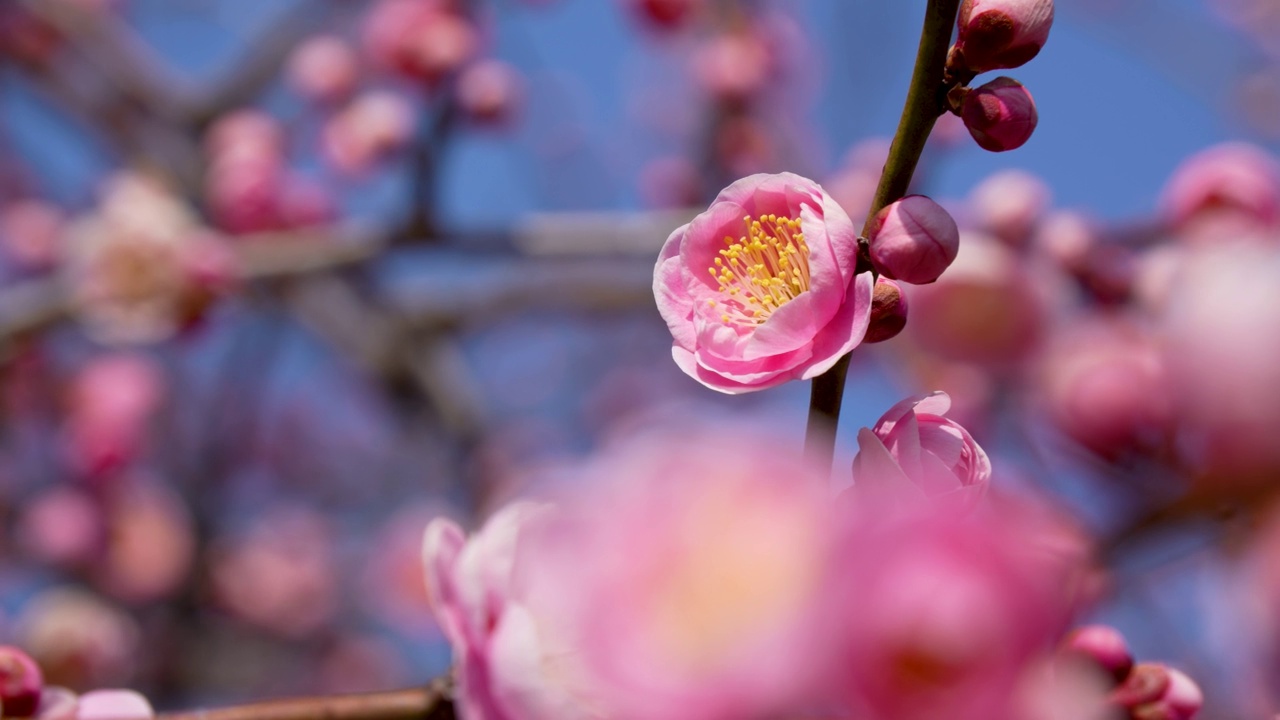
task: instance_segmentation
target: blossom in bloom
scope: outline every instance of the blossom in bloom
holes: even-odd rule
[[[8,717],[25,717],[33,715],[36,711],[43,686],[43,676],[39,667],[33,659],[20,649],[10,646],[0,646],[0,710]]]
[[[1019,67],[1035,57],[1048,39],[1054,16],[1054,0],[964,0],[960,7],[957,20],[959,32],[952,61],[973,73],[980,73],[992,70]]]
[[[1046,183],[1036,175],[1022,170],[1010,169],[994,173],[975,186],[968,197],[968,210],[977,229],[990,234],[1016,248],[1025,246],[1051,204],[1052,192]]]
[[[762,430],[720,427],[716,431],[679,429],[651,433],[633,432],[563,478],[576,489],[545,522],[534,524],[521,536],[515,566],[517,586],[532,619],[575,651],[575,660],[599,717],[635,720],[725,720],[748,717],[777,717],[815,701],[822,694],[832,664],[829,625],[837,598],[826,591],[834,539],[824,473],[811,468],[797,448],[782,444]]]
[[[913,284],[933,283],[955,259],[959,246],[959,229],[947,211],[931,199],[920,195],[910,195],[890,204],[881,210],[874,219],[869,233],[871,259],[878,270],[887,277]]]
[[[663,247],[655,269],[654,290],[657,306],[674,337],[673,358],[683,371],[708,387],[725,393],[742,393],[772,387],[794,379],[810,379],[824,372],[861,342],[869,323],[874,282],[869,272],[856,273],[857,234],[846,212],[816,183],[793,174],[751,175],[725,188],[707,210],[673,232]]]
[[[454,650],[459,682],[455,702],[463,720],[584,719],[595,716],[586,710],[591,701],[581,686],[575,651],[558,640],[545,623],[530,613],[515,585],[514,562],[527,525],[554,510],[549,506],[526,502],[508,505],[491,517],[480,531],[468,539],[453,521],[438,518],[428,525],[423,544],[426,583],[432,611]]]
[[[981,515],[963,516],[935,506],[917,506],[915,511],[887,515],[879,502],[852,504],[850,535],[841,542],[846,549],[835,570],[845,582],[841,621],[830,630],[841,638],[844,654],[837,667],[844,682],[838,685],[854,717],[882,720],[921,720],[938,717],[939,708],[946,708],[946,717],[958,720],[988,720],[1015,717],[1011,707],[1029,671],[1062,631],[1081,601],[1075,590],[1083,552],[1079,546],[1059,546],[1058,522],[1018,505],[991,508]]]
[[[985,493],[991,476],[991,464],[985,452],[964,427],[944,416],[952,403],[944,391],[904,399],[886,412],[872,429],[862,428],[858,435],[859,451],[853,463],[854,491],[857,495],[877,495],[910,499],[925,497],[941,499],[960,508],[972,509]]]
[[[1010,78],[1000,77],[967,93],[961,107],[961,116],[972,137],[984,149],[994,152],[1001,152],[1019,148],[1029,140],[1038,123],[1038,114],[1034,100],[1024,85]]]

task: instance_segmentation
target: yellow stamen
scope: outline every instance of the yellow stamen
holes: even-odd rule
[[[766,321],[775,310],[810,288],[809,248],[804,238],[799,220],[765,213],[757,218],[745,217],[746,234],[736,239],[725,236],[726,247],[720,250],[709,271],[719,285],[725,311],[720,318],[727,325],[757,325]]]

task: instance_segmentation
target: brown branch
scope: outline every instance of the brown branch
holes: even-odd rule
[[[211,710],[201,710],[158,714],[157,720],[454,720],[455,714],[451,696],[451,683],[444,679],[438,679],[426,687],[377,693],[276,700]]]
[[[882,208],[904,196],[908,191],[914,172],[935,123],[944,110],[943,97],[945,63],[960,0],[928,0],[917,58],[902,115],[875,195],[863,229],[864,236],[869,232],[875,216]],[[842,362],[813,380],[806,436],[806,452],[829,467],[833,456],[835,435],[841,409],[847,362]]]

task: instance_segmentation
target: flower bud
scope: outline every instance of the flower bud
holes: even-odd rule
[[[992,70],[1019,67],[1035,57],[1047,40],[1054,17],[1054,0],[964,0],[959,11],[958,20],[959,36],[948,63],[952,65],[960,65],[975,74]]]
[[[1032,96],[1022,84],[1008,77],[1000,77],[968,93],[963,100],[961,115],[972,136],[981,147],[991,152],[1001,152],[1016,149],[1026,143],[1034,131],[1038,122],[1038,114]]]
[[[1127,711],[1129,717],[1135,720],[1191,720],[1203,706],[1203,695],[1197,684],[1182,672],[1158,663],[1143,663],[1134,667],[1125,683],[1112,693],[1111,702]]]
[[[1067,653],[1085,658],[1097,664],[1118,683],[1123,683],[1134,666],[1134,661],[1124,638],[1116,629],[1104,625],[1092,625],[1077,629],[1070,634],[1064,644],[1064,649]]]
[[[34,715],[38,706],[43,684],[43,677],[39,667],[32,658],[20,649],[10,646],[0,646],[0,705],[3,709],[4,717],[29,717]]]
[[[913,284],[933,283],[955,259],[959,245],[959,230],[948,212],[930,198],[914,194],[891,204],[877,214],[869,234],[871,259],[879,272],[889,278]]]
[[[897,283],[882,276],[877,281],[873,294],[870,324],[863,339],[863,343],[873,343],[885,341],[898,335],[906,325],[908,314],[908,304],[906,296]]]

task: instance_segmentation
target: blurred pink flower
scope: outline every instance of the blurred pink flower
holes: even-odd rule
[[[217,157],[210,165],[205,181],[205,201],[212,218],[221,229],[235,235],[276,230],[283,226],[281,202],[286,176],[282,158],[269,155],[239,155],[229,154]]]
[[[364,44],[371,57],[381,66],[433,86],[461,66],[474,55],[479,43],[476,30],[472,24],[452,11],[446,3],[423,0],[382,0],[371,10],[364,29]]]
[[[519,71],[511,65],[498,60],[488,59],[471,64],[459,74],[456,93],[459,105],[472,122],[487,125],[500,125],[509,120],[516,111],[521,99],[522,81]]]
[[[811,467],[798,449],[779,442],[766,429],[721,427],[716,430],[673,428],[661,433],[633,432],[586,463],[560,476],[574,491],[556,512],[522,532],[515,564],[517,586],[534,622],[575,650],[576,667],[590,689],[592,716],[636,720],[725,720],[748,717],[771,717],[811,706],[822,690],[831,663],[829,620],[836,604],[827,589],[832,537],[825,474]]]
[[[208,252],[208,243],[217,243],[220,239],[198,224],[194,214],[163,185],[143,175],[122,172],[106,183],[98,211],[74,223],[68,234],[68,262],[65,270],[77,313],[94,339],[106,343],[154,342],[168,337],[189,320],[185,315],[192,279],[187,272],[190,254]]]
[[[1103,456],[1116,457],[1123,452],[1159,443],[1171,428],[1174,419],[1172,399],[1174,393],[1167,380],[1164,363],[1154,341],[1134,325],[1118,320],[1097,319],[1078,323],[1059,329],[1046,347],[1039,375],[1041,401],[1049,419],[1069,437]]]
[[[133,618],[86,590],[63,587],[44,591],[28,599],[17,622],[17,640],[41,666],[47,684],[66,686],[74,690],[126,684],[133,680],[139,651],[140,629]]]
[[[237,618],[287,637],[302,638],[326,626],[337,611],[337,574],[331,528],[325,519],[312,511],[299,507],[272,508],[240,536],[220,541],[213,550],[210,571],[213,593],[218,603]]]
[[[42,695],[35,720],[148,720],[156,715],[146,698],[132,690],[95,690],[79,696],[63,687],[46,687]]]
[[[342,38],[330,35],[321,35],[307,40],[295,49],[288,60],[287,73],[291,87],[301,96],[314,102],[325,103],[339,101],[351,93],[359,79],[359,61],[354,49]]]
[[[18,538],[24,551],[40,561],[65,568],[80,568],[88,565],[97,554],[106,536],[105,524],[101,511],[90,495],[80,490],[67,487],[56,487],[30,499],[25,505],[18,526]]]
[[[379,90],[364,93],[331,119],[325,127],[323,135],[323,152],[333,166],[345,173],[356,175],[366,172],[372,165],[405,146],[409,141],[414,129],[415,110],[408,100],[397,92]]]
[[[968,199],[969,210],[978,229],[990,234],[1016,248],[1024,247],[1053,201],[1051,190],[1041,178],[1026,171],[1011,169],[992,174],[973,188]]]
[[[706,41],[693,55],[693,74],[711,95],[722,101],[741,102],[758,93],[765,85],[774,69],[769,50],[761,39],[748,29],[718,35]]]
[[[1225,143],[1208,148],[1184,160],[1173,173],[1162,193],[1161,205],[1169,220],[1176,225],[1188,223],[1201,214],[1234,214],[1259,225],[1273,227],[1280,222],[1280,161],[1263,148],[1245,143]]]
[[[514,575],[516,557],[528,526],[554,509],[531,503],[514,503],[495,513],[478,533],[467,539],[457,524],[441,517],[427,526],[423,548],[427,587],[433,613],[453,646],[459,686],[455,701],[464,720],[540,720],[592,718],[590,692],[583,686],[577,649],[565,645],[543,619],[531,614],[517,588]]]
[[[654,290],[657,305],[674,337],[673,357],[683,371],[708,387],[726,393],[750,392],[821,374],[860,343],[868,327],[874,283],[870,273],[856,273],[857,234],[847,214],[816,182],[785,172],[778,175],[753,175],[738,181],[721,192],[709,209],[673,232],[664,245],[655,269]]]
[[[854,509],[849,536],[841,542],[847,550],[835,571],[847,585],[842,608],[843,625],[834,630],[842,639],[845,655],[839,670],[848,707],[861,719],[912,720],[938,717],[940,707],[951,720],[1002,720],[1015,716],[1016,692],[1037,660],[1045,656],[1075,611],[1082,550],[1075,546],[1061,547],[1057,524],[1042,513],[1025,513],[1021,504],[988,506],[982,514],[967,516],[919,505],[916,512],[887,515],[877,502],[846,506]]]
[[[964,0],[960,6],[957,22],[959,32],[952,56],[948,62],[976,73],[1021,66],[1036,56],[1047,41],[1054,18],[1054,0]]]
[[[1126,681],[1110,695],[1111,703],[1127,712],[1132,719],[1143,720],[1154,718],[1161,720],[1190,720],[1196,716],[1204,703],[1203,694],[1196,682],[1184,673],[1176,669],[1160,663],[1141,663],[1133,667]]]
[[[872,262],[883,275],[889,278],[912,284],[927,284],[936,281],[955,259],[959,245],[959,231],[955,222],[947,211],[931,199],[920,195],[909,195],[886,206],[875,217],[868,233]]]
[[[118,353],[96,357],[76,375],[68,392],[68,420],[64,431],[71,463],[85,477],[99,479],[115,474],[136,460],[146,449],[147,434],[152,417],[163,401],[167,391],[163,371],[156,361],[143,354]]]
[[[98,585],[113,596],[128,603],[142,604],[162,599],[175,592],[187,578],[195,557],[195,538],[192,518],[181,497],[168,488],[154,481],[136,480],[114,492],[108,507],[107,521],[109,533],[93,573]]]
[[[63,233],[65,221],[62,211],[52,204],[38,200],[23,200],[0,207],[0,240],[7,255],[26,269],[47,270],[55,266],[63,254]]]
[[[641,20],[658,29],[671,30],[684,26],[705,3],[705,0],[623,0]]]
[[[276,159],[281,158],[284,148],[284,130],[274,117],[262,111],[254,109],[240,109],[221,116],[211,125],[204,138],[205,155],[212,161],[225,160],[251,160]]]
[[[989,458],[965,428],[944,416],[950,407],[950,397],[942,391],[905,399],[886,412],[872,429],[862,428],[858,434],[859,452],[853,462],[854,492],[857,497],[876,496],[891,501],[903,499],[909,502],[925,498],[933,498],[965,511],[971,511],[986,493],[992,470]]]

